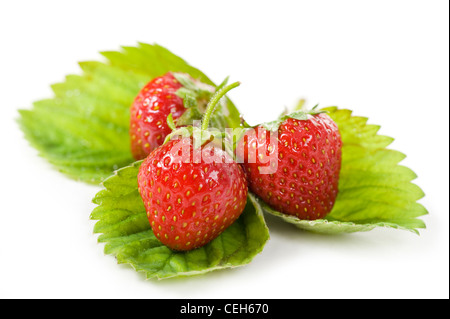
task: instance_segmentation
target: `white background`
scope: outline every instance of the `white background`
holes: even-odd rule
[[[449,123],[448,0],[407,1],[151,1],[79,1],[0,1],[0,124],[2,147],[1,153],[0,250],[0,297],[5,298],[449,298]],[[230,80],[242,82],[242,86],[229,94],[251,124],[274,119],[285,106],[292,107],[298,98],[305,97],[311,106],[319,102],[321,106],[336,105],[354,110],[354,114],[370,117],[370,123],[383,125],[380,133],[395,137],[392,147],[409,155],[403,164],[413,169],[419,177],[415,182],[425,191],[426,197],[420,201],[431,212],[424,219],[429,227],[418,236],[404,231],[384,229],[350,235],[326,236],[303,232],[272,217],[267,217],[272,239],[249,266],[190,278],[160,281],[147,281],[128,266],[117,265],[114,257],[103,255],[103,244],[97,244],[89,214],[94,207],[89,201],[100,188],[73,181],[58,173],[27,144],[15,121],[18,108],[30,108],[33,101],[52,96],[50,84],[62,81],[67,73],[80,74],[77,61],[100,59],[99,50],[116,50],[122,45],[135,45],[138,41],[161,44],[202,70],[217,83],[230,74]]]

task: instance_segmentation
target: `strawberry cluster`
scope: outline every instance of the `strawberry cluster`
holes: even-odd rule
[[[309,220],[323,218],[332,210],[338,191],[342,143],[337,126],[327,114],[313,110],[308,112],[302,111],[283,116],[273,122],[243,129],[235,150],[215,140],[215,135],[208,133],[208,126],[216,105],[227,92],[240,84],[224,85],[216,90],[184,74],[168,73],[149,82],[137,96],[131,108],[130,137],[133,156],[137,159],[144,159],[138,175],[139,190],[147,212],[147,216],[155,236],[164,244],[173,250],[190,250],[203,246],[218,236],[241,215],[245,208],[249,189],[275,210]],[[201,119],[201,129],[192,126],[193,121]],[[195,131],[203,137],[199,141],[195,137]],[[179,138],[179,131],[183,131],[183,139]]]

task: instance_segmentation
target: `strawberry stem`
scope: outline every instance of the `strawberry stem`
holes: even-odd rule
[[[235,88],[240,85],[240,82],[236,82],[222,88],[218,91],[216,92],[207,105],[205,113],[203,117],[202,122],[201,130],[205,130],[207,129],[209,124],[210,118],[217,104],[224,95],[232,89]]]

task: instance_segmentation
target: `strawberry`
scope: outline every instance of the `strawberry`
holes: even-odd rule
[[[152,152],[146,159],[141,166],[138,177],[140,193],[145,205],[149,221],[154,233],[159,240],[171,249],[180,250],[189,250],[202,246],[217,237],[239,217],[245,207],[247,195],[247,183],[241,167],[225,152],[217,147],[207,145],[200,148],[195,149],[190,139],[183,139],[170,141]],[[203,160],[196,164],[192,160],[184,161],[179,153],[184,147],[188,147],[190,160],[206,153],[209,158],[214,158],[213,163],[208,163]]]
[[[171,113],[174,120],[179,119],[186,111],[188,106],[201,104],[214,91],[212,87],[193,79],[188,74],[174,73],[169,73],[156,78],[143,87],[135,99],[131,107],[130,129],[131,149],[134,158],[137,160],[145,158],[150,152],[163,143],[166,136],[172,131],[167,122],[167,118]]]
[[[243,211],[246,204],[248,188],[244,173],[240,165],[235,162],[231,156],[221,148],[212,143],[202,144],[196,148],[194,140],[191,136],[181,139],[174,139],[170,140],[150,153],[141,165],[138,176],[138,182],[140,194],[143,200],[151,227],[156,237],[164,244],[173,250],[191,250],[204,245],[218,236],[238,218]],[[211,101],[205,113],[205,117],[202,124],[202,132],[205,133],[213,109],[216,103],[230,89],[230,85],[219,92]]]
[[[249,188],[271,207],[283,213],[296,216],[300,219],[312,220],[323,218],[331,211],[338,193],[338,185],[341,162],[341,154],[342,142],[337,126],[328,115],[313,110],[309,113],[297,112],[291,115],[281,117],[278,121],[259,126],[256,130],[251,130],[241,139],[236,151],[249,181]]]

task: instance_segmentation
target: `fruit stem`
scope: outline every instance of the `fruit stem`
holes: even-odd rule
[[[217,104],[224,95],[232,89],[238,87],[240,84],[240,82],[236,82],[222,88],[218,91],[216,92],[207,105],[205,113],[203,117],[202,122],[201,130],[205,130],[207,129],[209,124],[210,118]]]

